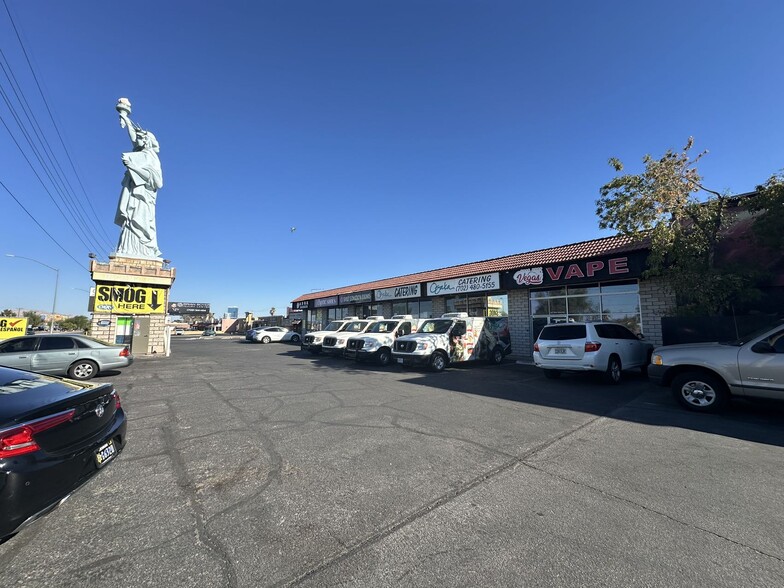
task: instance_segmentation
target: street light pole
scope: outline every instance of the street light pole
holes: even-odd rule
[[[49,330],[50,334],[53,333],[53,327],[54,315],[56,311],[57,294],[58,290],[59,282],[59,269],[48,265],[38,260],[31,258],[7,253],[6,256],[11,257],[28,260],[39,264],[52,270],[56,272],[56,280],[55,284],[53,304],[52,308],[52,312],[50,316],[50,328]]]

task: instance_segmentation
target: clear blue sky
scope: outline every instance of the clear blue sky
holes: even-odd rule
[[[177,271],[172,300],[209,303],[220,313],[230,304],[264,315],[273,305],[281,314],[291,299],[303,293],[600,237],[594,209],[599,187],[613,176],[606,159],[617,155],[635,172],[644,153],[659,155],[695,136],[695,150],[710,149],[700,168],[710,188],[745,193],[784,166],[784,120],[781,115],[784,4],[780,0],[671,2],[377,1],[81,2],[2,0],[10,10],[96,215],[87,207],[87,224],[104,260],[120,234],[113,220],[124,169],[119,155],[130,146],[113,105],[120,96],[132,100],[134,121],[156,133],[165,182],[157,197],[159,245]],[[86,313],[88,251],[59,213],[4,128],[0,126],[0,179],[75,260],[58,248],[1,187],[0,251],[33,258],[60,269],[59,312]],[[52,126],[6,12],[0,2],[0,47],[82,206],[87,202]],[[34,263],[0,256],[0,307],[51,309],[55,273]],[[0,115],[30,155],[5,103],[0,100]],[[0,88],[12,92],[1,71]],[[60,196],[43,176],[56,201]]]

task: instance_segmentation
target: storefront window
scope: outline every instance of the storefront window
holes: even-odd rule
[[[424,300],[420,301],[404,301],[394,302],[392,305],[392,315],[405,315],[409,314],[416,318],[431,318],[432,314],[432,301],[428,300]]]
[[[449,297],[445,298],[446,312],[467,312],[469,316],[475,317],[488,316],[508,316],[508,297],[505,293],[492,296],[472,296],[462,295]]]
[[[565,287],[549,290],[530,291],[531,312],[534,337],[537,337],[543,326],[549,323],[560,322],[613,321],[624,325],[636,333],[642,333],[642,322],[639,295],[639,283],[635,282],[600,284],[576,287]]]

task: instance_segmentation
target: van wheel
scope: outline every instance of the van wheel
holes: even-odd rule
[[[544,376],[548,379],[556,379],[560,378],[561,374],[561,372],[557,370],[549,369],[544,369],[543,372],[544,372]]]
[[[389,349],[383,348],[379,351],[378,358],[378,363],[382,366],[387,366],[391,363],[392,359],[391,353]]]
[[[431,369],[436,372],[442,372],[445,368],[447,364],[447,360],[445,356],[442,352],[438,352],[433,353],[430,363]]]
[[[724,383],[721,379],[710,374],[702,372],[688,372],[678,375],[674,378],[671,385],[673,394],[678,402],[684,407],[690,410],[700,412],[717,412],[724,408],[728,401],[730,396]]]
[[[504,355],[501,347],[495,347],[491,354],[491,362],[496,365],[500,365],[502,363]]]
[[[606,371],[605,372],[605,378],[606,382],[615,385],[619,384],[621,380],[621,374],[622,368],[620,360],[616,355],[612,355],[609,359]]]

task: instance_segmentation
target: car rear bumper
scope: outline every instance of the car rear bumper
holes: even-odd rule
[[[0,539],[12,535],[55,508],[66,498],[100,471],[95,456],[98,449],[110,439],[114,441],[117,453],[113,461],[122,451],[125,445],[127,424],[124,411],[118,410],[110,426],[100,438],[74,454],[55,456],[41,451],[0,461],[0,470],[4,475],[0,476]]]

